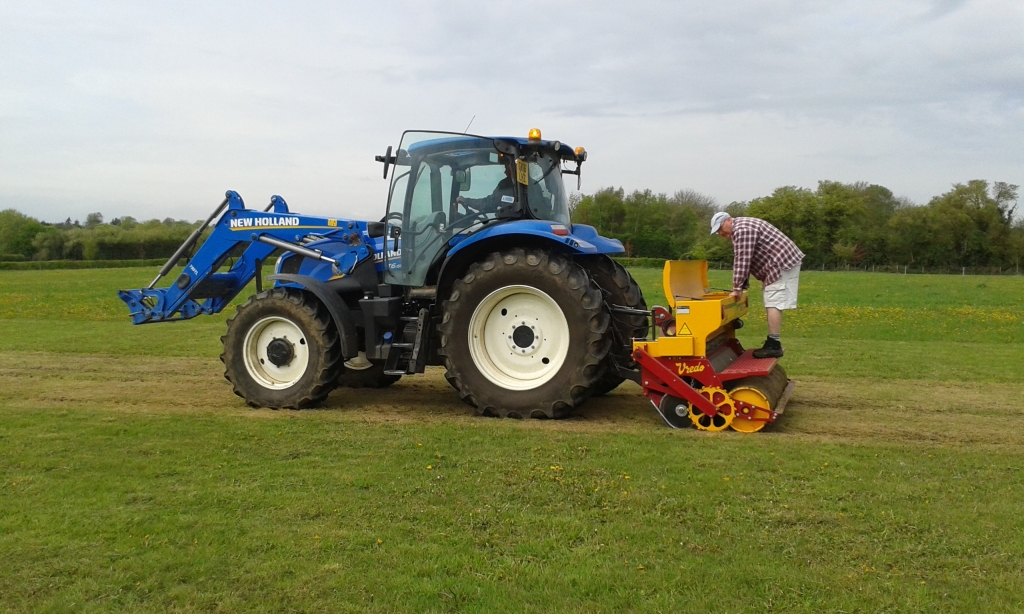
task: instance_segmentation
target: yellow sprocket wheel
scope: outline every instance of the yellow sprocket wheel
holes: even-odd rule
[[[769,409],[770,405],[763,392],[751,387],[742,387],[731,390],[732,398],[747,405],[738,405],[736,409],[736,415],[731,424],[732,429],[740,432],[751,433],[759,431],[767,425],[767,419],[770,415]]]
[[[709,416],[693,405],[689,403],[689,416],[692,423],[700,430],[716,432],[727,429],[733,422],[736,411],[734,403],[728,392],[718,387],[704,387],[698,393],[711,402],[717,408],[717,415]]]

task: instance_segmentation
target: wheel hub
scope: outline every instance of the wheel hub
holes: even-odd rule
[[[295,322],[283,316],[269,316],[258,321],[248,330],[243,341],[243,359],[247,372],[257,384],[270,389],[281,390],[296,384],[305,373],[310,361],[309,346],[304,334]]]
[[[673,428],[686,428],[693,425],[688,412],[689,404],[687,401],[671,395],[664,395],[658,406],[659,411],[667,424]]]
[[[513,352],[521,356],[530,355],[538,351],[544,340],[543,332],[539,327],[539,321],[528,322],[523,320],[512,323],[509,327],[509,333],[506,340],[509,348]]]
[[[267,359],[274,365],[278,367],[282,367],[288,364],[294,357],[294,345],[285,338],[275,338],[267,345]]]

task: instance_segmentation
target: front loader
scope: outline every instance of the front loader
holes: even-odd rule
[[[635,373],[629,339],[647,334],[646,305],[635,280],[608,255],[623,252],[621,242],[599,236],[592,227],[571,223],[562,176],[579,174],[587,152],[542,138],[538,129],[525,138],[491,137],[435,132],[405,132],[397,149],[377,157],[390,184],[387,212],[380,222],[297,214],[277,195],[264,210],[249,209],[233,191],[162,268],[148,288],[120,291],[135,324],[180,320],[221,312],[255,278],[256,290],[229,321],[221,357],[234,391],[251,406],[298,409],[322,402],[334,387],[382,387],[431,365],[444,365],[447,379],[462,399],[482,414],[517,417],[563,417],[592,395],[606,393]],[[187,256],[208,229],[209,234],[170,286],[156,287],[182,257]],[[271,287],[264,289],[264,264],[276,254]],[[612,306],[630,308],[631,314],[612,313]]]

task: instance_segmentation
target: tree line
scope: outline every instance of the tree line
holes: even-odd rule
[[[920,267],[967,267],[1004,268],[1019,267],[1024,257],[1024,219],[1015,221],[1018,185],[974,180],[959,184],[921,206],[899,197],[881,185],[821,181],[815,190],[789,186],[777,188],[771,195],[723,207],[734,217],[749,216],[767,220],[788,235],[806,255],[803,267],[901,265]],[[721,209],[711,197],[686,189],[670,196],[642,189],[628,194],[621,188],[607,188],[573,199],[572,221],[592,225],[603,235],[620,239],[630,257],[687,258],[732,262],[732,247],[727,240],[709,234],[710,217]]]
[[[931,199],[926,205],[917,205],[876,184],[821,181],[815,190],[789,186],[778,188],[770,195],[723,207],[733,215],[764,218],[792,238],[806,255],[804,267],[907,265],[918,267],[1018,268],[1024,258],[1024,220],[1013,221],[1019,186],[973,179]],[[573,222],[594,225],[600,234],[622,240],[627,256],[670,259],[689,258],[731,263],[733,250],[726,240],[709,234],[710,216],[722,209],[712,197],[688,189],[669,195],[641,189],[628,194],[621,188],[606,188],[589,195],[575,195],[571,200]],[[140,222],[129,216],[105,222],[101,213],[90,214],[84,223],[69,220],[51,225],[10,209],[0,212],[0,260],[119,260],[168,258],[199,223],[169,219]]]
[[[105,224],[101,213],[88,214],[85,224],[69,219],[62,223],[46,224],[12,209],[0,211],[0,260],[12,261],[29,260],[124,260],[169,258],[199,223],[170,219],[140,222],[129,216],[114,219]]]

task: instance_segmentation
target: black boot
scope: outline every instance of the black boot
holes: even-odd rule
[[[780,341],[768,337],[761,349],[754,350],[753,355],[756,358],[782,358],[784,353]]]

